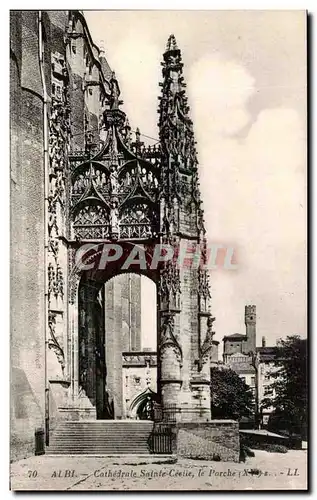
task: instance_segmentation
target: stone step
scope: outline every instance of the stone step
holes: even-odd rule
[[[113,454],[149,454],[148,442],[153,426],[153,422],[107,421],[73,421],[69,422],[60,422],[52,434],[48,449],[48,453],[57,454]]]
[[[96,447],[98,442],[98,447],[99,446],[107,447],[116,446],[122,446],[119,444],[121,440],[112,440],[100,442],[95,441],[95,440],[92,440],[88,441],[82,441],[78,446],[82,447],[87,446],[91,446],[92,442]],[[56,446],[62,446],[65,444],[69,446],[73,446],[76,447],[77,445],[77,441],[73,440],[69,440],[64,439],[66,440],[55,440],[51,442],[51,446],[55,445]],[[126,441],[125,447],[138,446],[147,445],[147,437],[146,439],[138,441]]]
[[[120,445],[117,443],[125,442],[127,447],[128,446],[135,445],[139,445],[145,443],[146,445],[148,437],[146,435],[145,439],[136,441],[114,439],[102,441],[92,440],[87,441],[81,440],[80,446],[89,445],[93,442],[95,444],[99,443],[100,446],[105,446]],[[54,444],[58,445],[62,445],[65,443],[76,446],[78,440],[70,439],[64,438],[66,439],[55,440],[57,439],[51,440],[52,445]]]
[[[58,450],[52,451],[48,449],[48,454],[52,456],[63,456],[67,455],[70,456],[75,455],[75,456],[79,455],[86,456],[101,456],[99,457],[106,456],[110,457],[113,456],[127,456],[131,455],[140,456],[149,456],[149,451],[141,451],[133,453],[126,451],[121,450],[119,451],[99,451],[93,449],[86,451],[61,450],[63,451]]]
[[[150,453],[149,448],[145,446],[139,447],[136,449],[131,450],[131,448],[122,448],[113,446],[108,448],[101,446],[98,449],[94,446],[83,448],[74,448],[73,446],[53,447],[50,446],[48,450],[50,454],[51,453],[86,453],[89,455],[96,453],[100,454],[105,453],[109,454],[114,453],[128,453],[126,454]]]
[[[62,453],[69,454],[73,453],[75,454],[79,453],[94,454],[94,453],[101,454],[105,453],[107,454],[118,453],[127,454],[150,453],[150,450],[148,446],[141,446],[130,448],[132,447],[118,447],[114,446],[108,447],[97,447],[92,444],[90,447],[83,447],[63,446],[52,446],[48,447],[48,453]]]
[[[88,428],[82,427],[78,426],[80,427],[70,428],[58,428],[58,432],[64,432],[62,433],[78,431],[79,430],[83,432],[95,433],[96,434],[101,434],[105,432],[112,432],[118,434],[125,435],[129,433],[132,434],[143,434],[151,431],[153,427],[151,427],[144,429],[128,429],[130,428],[117,430],[110,427],[103,428],[105,427],[103,427],[98,429],[94,428]]]
[[[143,431],[147,431],[152,428],[152,426],[140,427],[131,427],[127,426],[123,427],[123,426],[117,429],[115,427],[115,429],[111,426],[83,426],[79,425],[77,426],[71,425],[73,426],[61,427],[59,426],[60,429],[66,430],[70,430],[74,428],[78,429],[78,428],[97,431],[100,431],[104,429],[111,429],[112,431],[119,432],[125,432],[128,430],[130,430],[134,432]]]
[[[82,439],[97,438],[101,440],[111,439],[113,436],[117,437],[121,437],[125,439],[131,439],[136,438],[134,439],[142,438],[150,433],[151,431],[138,434],[131,435],[118,433],[113,433],[109,435],[111,433],[103,432],[102,434],[98,433],[89,432],[89,433],[80,433],[80,432],[80,430],[75,433],[69,432],[62,433],[58,432],[59,433],[53,433],[54,439],[57,437],[67,438],[67,436],[74,436],[78,437],[79,432],[80,434],[81,434],[80,438]]]
[[[88,431],[101,432],[105,430],[110,430],[113,432],[119,433],[130,432],[147,432],[152,429],[153,426],[150,426],[142,428],[126,427],[117,429],[110,426],[102,426],[96,427],[92,426],[90,427],[77,425],[79,426],[60,427],[59,425],[58,428],[60,430],[67,431],[71,431],[74,429],[79,429]]]
[[[127,448],[113,447],[101,447],[97,448],[94,446],[83,448],[78,448],[68,447],[49,447],[48,450],[49,453],[72,454],[111,454],[115,453],[122,454],[149,454],[150,452],[149,447],[139,447],[132,449],[128,447]]]
[[[146,446],[135,447],[132,451],[130,447],[117,447],[113,446],[109,447],[97,447],[92,445],[89,447],[78,447],[68,446],[49,446],[49,452],[53,453],[57,452],[72,453],[110,453],[126,453],[130,454],[131,453],[149,453],[150,449]]]
[[[118,448],[119,447],[129,448],[134,447],[147,447],[147,441],[145,442],[132,443],[128,442],[124,446],[117,443],[115,441],[106,443],[99,443],[98,446],[96,442],[84,443],[81,444],[76,446],[76,443],[72,441],[56,441],[51,443],[50,447],[61,447],[65,446],[72,447],[77,448],[75,447],[85,448],[93,446],[96,447],[109,448],[114,447]]]
[[[113,442],[106,442],[102,443],[92,442],[88,443],[88,442],[77,444],[75,443],[77,442],[69,441],[64,440],[66,441],[59,441],[51,442],[51,447],[56,446],[57,447],[67,446],[80,447],[80,448],[92,446],[101,447],[124,447],[126,448],[131,446],[131,443],[127,442],[128,443],[123,444],[119,442],[111,441]],[[138,446],[147,446],[147,441],[143,441],[143,442],[136,443],[132,443],[133,445]]]
[[[63,433],[70,432],[70,433],[77,432],[79,431],[97,435],[101,435],[106,432],[110,432],[119,435],[137,435],[146,434],[147,432],[151,432],[152,428],[141,430],[128,429],[125,431],[120,431],[114,430],[110,428],[94,429],[87,429],[79,427],[78,428],[72,429],[60,429],[62,430],[57,429],[56,428],[54,432],[59,432]]]
[[[61,429],[84,428],[90,429],[94,429],[98,430],[108,428],[113,430],[120,431],[128,429],[139,430],[147,430],[153,427],[153,422],[149,422],[148,424],[140,424],[136,425],[127,423],[121,424],[113,423],[107,423],[110,421],[103,421],[97,424],[94,422],[89,423],[87,422],[83,423],[81,421],[77,422],[70,422],[68,423],[64,422],[58,423],[58,428]]]
[[[109,419],[105,420],[68,420],[60,421],[59,424],[62,425],[69,425],[73,424],[75,425],[79,424],[84,425],[94,425],[98,426],[103,425],[114,425],[119,427],[124,425],[131,426],[140,426],[153,425],[153,421],[151,420],[114,420]]]

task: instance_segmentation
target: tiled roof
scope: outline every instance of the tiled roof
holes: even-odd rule
[[[228,339],[243,339],[245,338],[246,340],[246,335],[238,333],[234,333],[234,334],[224,336],[223,339],[223,340]]]

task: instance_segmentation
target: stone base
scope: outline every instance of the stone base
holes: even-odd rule
[[[197,408],[184,405],[181,407],[176,409],[175,414],[175,419],[177,423],[185,422],[191,423],[195,423],[193,424],[198,425],[201,423],[207,423],[211,421],[210,410],[206,409]],[[168,410],[164,410],[164,415],[168,415]]]
[[[77,407],[73,406],[75,407],[59,408],[58,412],[59,416],[59,421],[75,421],[86,420],[97,421],[96,408],[90,407]]]
[[[176,436],[175,451],[178,456],[186,458],[227,461],[239,462],[240,449],[239,436],[239,423],[233,420],[213,420],[209,422],[180,422],[176,423]]]
[[[70,384],[65,381],[58,380],[50,381],[50,429],[53,431],[59,423],[61,421],[96,420],[97,416],[96,409],[84,392],[79,396],[73,398],[70,394]]]

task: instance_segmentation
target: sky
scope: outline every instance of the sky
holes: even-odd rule
[[[222,336],[236,332],[244,333],[244,306],[251,303],[257,305],[257,344],[264,335],[268,345],[274,345],[277,338],[295,334],[306,336],[306,284],[307,280],[306,259],[306,20],[304,11],[87,11],[85,15],[92,37],[97,44],[103,43],[107,59],[118,78],[124,103],[123,109],[128,115],[133,130],[138,126],[143,134],[157,139],[159,81],[162,81],[160,64],[168,36],[173,32],[182,52],[184,73],[198,151],[199,171],[208,242],[233,246],[237,253],[238,268],[234,270],[218,269],[211,274],[212,311],[215,316],[216,340],[222,341]],[[154,321],[154,313],[142,309],[144,327]],[[151,291],[151,286],[143,286],[143,302]]]

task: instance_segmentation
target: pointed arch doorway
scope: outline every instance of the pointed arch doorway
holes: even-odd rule
[[[158,396],[156,392],[153,392],[149,387],[142,392],[143,393],[138,394],[131,404],[129,410],[129,414],[130,418],[140,420],[154,420],[154,406],[158,401]]]
[[[79,347],[78,366],[79,386],[83,397],[87,397],[96,411],[96,419],[144,419],[150,416],[150,406],[152,399],[146,395],[138,411],[130,412],[131,402],[142,393],[154,395],[157,401],[157,291],[156,284],[147,277],[134,273],[122,273],[102,282],[82,277],[79,288],[79,308],[78,323]]]

